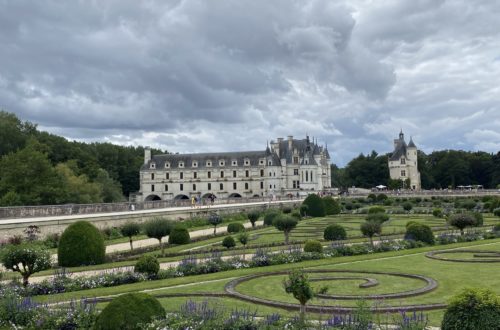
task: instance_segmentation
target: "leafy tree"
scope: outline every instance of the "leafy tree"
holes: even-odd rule
[[[177,224],[179,225],[174,226],[169,235],[169,244],[180,244],[178,245],[184,244],[188,244],[190,241],[190,236],[189,232],[186,227],[182,224]]]
[[[260,213],[257,211],[250,211],[247,216],[252,225],[252,227],[255,227],[255,223],[256,223],[260,216]]]
[[[377,222],[381,224],[389,220],[389,215],[384,213],[370,213],[372,214],[368,214],[365,219],[366,221],[370,221]]]
[[[325,216],[325,207],[322,198],[315,194],[309,194],[303,202],[302,204],[308,206],[308,210],[307,211],[309,216],[317,217],[321,217]]]
[[[275,209],[270,209],[265,213],[264,218],[264,225],[267,226],[271,226],[276,218],[281,215],[281,212],[279,210]]]
[[[321,253],[323,252],[323,248],[322,243],[316,240],[307,240],[304,245],[304,252],[312,252]]]
[[[461,235],[465,234],[464,233],[464,228],[474,226],[476,222],[476,220],[472,215],[464,213],[458,213],[460,214],[455,214],[449,217],[449,224],[457,228],[461,231]]]
[[[441,218],[443,217],[443,213],[442,209],[438,208],[434,208],[436,209],[433,209],[432,213],[434,217]]]
[[[227,236],[223,239],[222,244],[222,245],[228,249],[232,248],[236,246],[236,243],[233,237],[231,236]]]
[[[64,163],[60,163],[55,168],[56,171],[63,180],[62,185],[65,188],[66,192],[65,202],[81,203],[86,204],[102,202],[101,194],[103,193],[100,185],[95,183],[91,183],[86,175],[84,174],[77,176],[69,165]]]
[[[6,112],[4,111],[0,111],[0,157],[9,153],[16,152],[24,147],[29,136],[36,128],[36,126],[28,122],[22,122],[17,118],[15,114]]]
[[[23,279],[23,286],[27,287],[29,278],[32,274],[51,268],[51,257],[48,250],[39,246],[32,244],[23,244],[21,245],[12,245],[8,246],[2,255],[1,258],[4,267],[13,271],[20,273]]]
[[[161,253],[164,257],[164,244],[162,244],[162,238],[170,234],[172,228],[172,224],[169,220],[159,217],[157,217],[145,223],[144,228],[146,235],[150,238],[154,238],[158,240],[161,248]]]
[[[289,235],[292,230],[297,226],[298,222],[295,218],[287,215],[281,215],[275,219],[273,223],[274,227],[280,231],[283,231],[285,238],[285,244],[289,244]]]
[[[410,202],[405,202],[404,204],[403,202],[403,206],[402,204],[404,210],[407,212],[411,211],[413,207],[413,204]]]
[[[134,272],[146,274],[151,278],[156,277],[160,269],[160,265],[157,258],[155,256],[151,255],[142,255],[138,260],[135,265],[134,268]]]
[[[236,222],[228,224],[227,228],[227,232],[230,233],[234,233],[241,232],[245,230],[245,228],[242,223],[238,222]]]
[[[329,241],[342,240],[346,239],[347,238],[347,234],[345,230],[341,225],[337,224],[333,224],[326,227],[324,231],[324,239]]]
[[[409,225],[406,230],[405,237],[403,237],[407,240],[413,240],[423,242],[428,244],[433,245],[435,241],[435,238],[431,228],[428,226],[424,224],[416,223],[412,223],[414,224]]]
[[[212,213],[207,219],[208,223],[214,227],[214,235],[216,235],[216,229],[217,225],[221,224],[223,220],[221,216],[220,215],[216,213]]]
[[[325,212],[326,215],[332,215],[339,214],[341,211],[340,205],[337,200],[333,199],[331,196],[327,196],[323,198],[323,200]]]
[[[284,288],[287,293],[292,294],[294,298],[298,300],[300,304],[300,316],[303,321],[306,311],[306,303],[314,297],[314,293],[310,284],[307,274],[300,270],[295,269],[290,272],[288,279],[283,282]]]
[[[361,233],[362,231],[363,236],[368,237],[370,241],[370,243],[374,248],[373,240],[373,236],[378,235],[380,235],[382,231],[382,226],[380,222],[376,221],[367,221],[363,223],[362,223],[360,227]]]
[[[130,222],[125,223],[120,229],[121,234],[124,236],[129,238],[130,246],[131,250],[133,250],[133,236],[135,236],[139,234],[141,229],[139,224],[137,223],[132,222],[128,221]]]
[[[244,248],[243,251],[243,259],[245,259],[245,254],[246,246],[248,242],[249,238],[249,234],[246,232],[240,232],[240,234],[238,236],[238,241],[242,244]]]
[[[101,191],[102,202],[107,203],[118,202],[122,202],[126,200],[123,195],[121,184],[110,177],[107,171],[101,168],[97,170],[97,175],[94,181],[100,185]]]

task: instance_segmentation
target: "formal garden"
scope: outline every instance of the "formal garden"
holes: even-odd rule
[[[3,266],[0,305],[0,324],[2,328],[33,329],[294,329],[425,329],[431,326],[447,329],[500,329],[500,306],[498,272],[500,265],[500,199],[496,197],[470,198],[464,197],[390,198],[383,194],[372,194],[365,198],[335,198],[310,195],[302,204],[250,210],[239,214],[222,215],[215,212],[204,218],[175,221],[157,217],[140,224],[127,222],[120,227],[98,229],[92,224],[82,221],[72,224],[62,233],[42,237],[36,225],[26,228],[23,236],[8,237],[2,243],[0,255]],[[106,253],[106,248],[119,245],[126,247]],[[155,241],[144,244],[148,238]]]

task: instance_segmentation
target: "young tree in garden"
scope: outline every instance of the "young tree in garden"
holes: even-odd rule
[[[130,246],[131,250],[133,250],[133,241],[132,237],[138,235],[140,232],[140,226],[138,223],[130,222],[126,222],[120,229],[122,235],[129,238]]]
[[[289,244],[289,235],[292,230],[297,226],[298,222],[295,218],[287,215],[281,215],[275,219],[273,223],[274,227],[279,230],[283,231],[285,238],[285,244]]]
[[[247,232],[241,232],[238,236],[238,240],[243,246],[244,247],[243,252],[243,261],[245,258],[245,251],[247,243],[248,243],[249,235]]]
[[[33,274],[51,268],[51,257],[48,250],[39,246],[30,244],[23,244],[21,245],[12,245],[7,247],[1,258],[4,267],[13,271],[20,273],[23,278],[23,286],[27,286],[29,277]]]
[[[160,218],[155,218],[147,222],[146,223],[144,228],[145,232],[148,237],[157,239],[161,248],[161,253],[164,257],[164,246],[162,243],[162,238],[170,234],[172,228],[172,224],[169,220],[159,217]]]
[[[214,226],[214,235],[216,235],[216,229],[217,225],[221,224],[223,219],[222,218],[221,216],[216,213],[212,213],[208,218],[208,223],[213,226]]]
[[[314,293],[312,289],[308,278],[306,274],[301,270],[294,269],[290,273],[288,279],[284,281],[283,285],[286,292],[293,295],[295,299],[299,300],[300,306],[300,314],[301,320],[304,320],[304,316],[306,311],[306,305],[308,301],[314,297]]]
[[[255,224],[260,216],[260,213],[257,211],[250,211],[247,216],[252,225],[252,227],[255,227]]]
[[[228,236],[224,238],[222,242],[222,245],[228,249],[235,247],[236,243],[233,237],[232,236]]]
[[[370,241],[372,247],[374,247],[373,240],[373,236],[378,235],[380,235],[382,231],[382,225],[380,222],[376,221],[367,221],[363,223],[362,223],[360,227],[361,233],[362,231],[363,236],[368,237],[369,237]]]
[[[472,215],[464,213],[458,213],[460,214],[455,214],[449,217],[449,224],[457,228],[461,231],[461,235],[465,234],[464,233],[464,228],[474,226],[476,223],[476,219]]]

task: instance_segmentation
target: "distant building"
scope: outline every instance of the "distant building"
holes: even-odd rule
[[[323,147],[310,140],[308,136],[304,139],[294,139],[290,135],[287,140],[280,138],[273,142],[263,151],[181,154],[169,154],[151,155],[151,150],[146,147],[144,163],[140,170],[140,191],[136,198],[143,201],[159,200],[188,199],[194,196],[208,197],[212,194],[219,198],[255,197],[270,196],[282,196],[302,194],[327,190],[331,188],[330,156],[327,147]]]
[[[403,132],[401,131],[399,135],[399,138],[394,140],[394,150],[392,154],[389,158],[388,164],[390,173],[390,178],[394,180],[401,180],[406,183],[409,179],[409,186],[405,186],[404,188],[417,190],[421,190],[421,181],[420,174],[418,170],[417,152],[417,148],[411,137],[408,146],[405,141]]]

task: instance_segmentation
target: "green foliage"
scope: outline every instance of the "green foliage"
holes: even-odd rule
[[[150,277],[155,277],[158,273],[160,269],[160,265],[156,257],[152,255],[142,255],[138,260],[135,265],[134,268],[134,272],[146,274]]]
[[[459,204],[459,206],[468,210],[471,210],[475,208],[477,204],[475,201],[471,199],[468,199]]]
[[[313,252],[322,253],[323,251],[323,247],[321,243],[319,241],[315,240],[307,240],[305,243],[304,248],[304,252]]]
[[[300,215],[304,217],[308,215],[309,210],[309,206],[304,204],[301,204],[299,209]]]
[[[286,215],[280,215],[275,220],[274,219],[273,226],[280,231],[283,231],[285,236],[285,244],[289,244],[289,233],[297,226],[298,222],[296,219],[290,216]]]
[[[9,245],[1,255],[1,260],[5,268],[9,269],[16,272],[19,272],[23,278],[23,284],[25,287],[28,283],[28,280],[31,275],[37,272],[50,268],[51,264],[51,258],[48,250],[40,246],[32,244],[24,244],[20,245]]]
[[[473,330],[498,329],[500,324],[500,299],[493,291],[486,289],[465,289],[454,297],[450,301],[444,315],[441,327],[442,330],[453,330],[457,329],[464,330]]]
[[[327,215],[333,215],[338,214],[341,212],[341,208],[340,205],[337,200],[334,199],[330,196],[325,196],[327,197],[323,197],[323,202],[326,216]]]
[[[438,208],[434,208],[436,209],[433,209],[432,213],[434,217],[441,218],[443,217],[443,213],[442,209]]]
[[[370,188],[388,182],[389,178],[388,159],[387,155],[378,155],[374,150],[368,155],[361,154],[349,162],[345,168],[346,183],[345,187],[357,186],[355,187]]]
[[[381,224],[389,220],[389,215],[384,213],[370,213],[372,214],[368,214],[365,219],[366,221],[370,221],[377,222]]]
[[[250,211],[247,216],[252,225],[252,227],[255,227],[255,224],[258,220],[260,216],[260,212],[256,211]]]
[[[300,213],[300,211],[293,211],[291,214],[291,216],[298,220],[299,222],[302,218],[302,217]]]
[[[373,206],[368,209],[368,214],[381,213],[385,213],[385,208],[380,206]]]
[[[283,282],[284,288],[287,293],[292,294],[294,298],[298,300],[301,305],[301,314],[303,315],[305,311],[305,306],[309,300],[314,297],[314,293],[310,284],[307,274],[300,270],[296,269],[290,272],[288,279]]]
[[[324,239],[329,241],[342,240],[346,239],[347,235],[346,231],[341,225],[337,224],[333,224],[326,227],[324,231]]]
[[[227,228],[227,232],[230,233],[235,233],[240,232],[245,230],[245,228],[242,223],[238,222],[236,222],[228,224]]]
[[[373,246],[373,236],[382,234],[382,223],[378,221],[366,221],[360,225],[360,229],[363,236],[368,237],[370,240],[371,245]]]
[[[463,229],[467,227],[471,227],[475,225],[476,224],[476,220],[471,214],[463,213],[458,213],[460,214],[455,214],[449,217],[449,224],[459,229],[460,230],[462,235],[464,234],[464,233]]]
[[[264,225],[267,226],[271,226],[276,218],[281,215],[281,212],[279,210],[275,209],[270,209],[265,213],[264,218]]]
[[[58,249],[58,262],[59,266],[69,267],[87,265],[100,264],[105,261],[105,248],[104,239],[100,231],[95,226],[88,222],[84,221],[78,221],[67,227],[60,239]]]
[[[207,220],[209,224],[213,226],[214,228],[214,235],[216,235],[216,227],[223,222],[223,218],[218,214],[214,212],[215,213],[210,214],[210,215]]]
[[[177,244],[179,245],[186,244],[190,243],[190,235],[188,229],[182,224],[178,224],[174,226],[169,235],[169,241],[168,239],[169,244]]]
[[[227,236],[223,239],[222,244],[222,245],[228,249],[232,248],[236,246],[236,243],[233,237],[231,236]]]
[[[126,223],[119,229],[121,233],[124,237],[128,237],[129,239],[131,250],[133,250],[133,240],[132,238],[140,233],[141,228],[139,224],[130,221]]]
[[[493,214],[496,216],[500,217],[500,208],[497,208],[493,210]]]
[[[140,323],[147,323],[152,321],[153,319],[164,316],[165,311],[157,299],[145,293],[129,293],[120,296],[114,299],[106,306],[98,317],[94,329],[97,330],[114,330],[118,329],[127,330],[138,329]]]
[[[162,250],[162,255],[164,255],[164,246],[162,243],[162,238],[170,234],[170,232],[173,226],[172,222],[164,218],[160,217],[155,217],[145,223],[144,228],[145,233],[149,238],[153,238],[157,239]]]
[[[237,236],[239,242],[244,246],[248,243],[249,238],[249,234],[246,232],[241,232],[238,236],[238,238]]]
[[[325,207],[322,198],[315,194],[309,194],[303,202],[304,203],[301,204],[309,206],[308,207],[307,215],[315,217],[321,217],[325,216]]]
[[[290,214],[292,212],[292,208],[290,207],[283,207],[282,209],[282,213],[286,214]]]
[[[484,223],[484,219],[482,213],[477,212],[473,212],[472,215],[473,216],[475,220],[475,224],[474,225],[475,227],[479,227],[483,225]]]
[[[408,221],[405,226],[406,229],[410,226],[414,224],[420,224],[420,222],[414,221]]]
[[[412,211],[413,205],[411,202],[406,202],[402,204],[403,209],[407,212],[409,212],[411,209]]]
[[[376,201],[382,202],[388,199],[388,196],[386,194],[382,193],[378,194],[376,198],[378,200]]]
[[[414,224],[409,225],[406,230],[405,237],[406,240],[413,240],[423,242],[428,244],[433,245],[435,241],[435,238],[431,228],[427,225],[418,223],[414,223]]]
[[[494,225],[492,229],[494,233],[495,232],[500,232],[500,223],[498,223]]]

